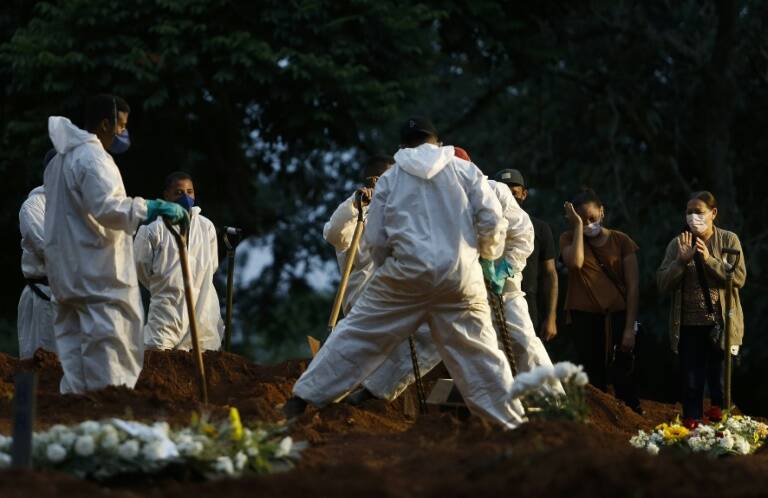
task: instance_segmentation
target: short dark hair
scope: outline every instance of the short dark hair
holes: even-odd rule
[[[576,210],[577,209],[586,204],[593,203],[599,207],[603,207],[603,203],[593,189],[586,187],[582,187],[578,193],[572,197],[571,202]]]
[[[182,180],[186,180],[193,181],[191,175],[185,172],[181,171],[171,172],[166,178],[165,181],[165,190],[167,190],[173,186],[177,182]]]
[[[113,121],[117,119],[117,112],[121,112],[130,113],[130,107],[126,101],[120,97],[108,94],[100,94],[89,98],[86,104],[85,123],[86,130],[91,131],[95,131],[101,122],[105,119]]]
[[[363,169],[363,177],[366,178],[381,176],[395,161],[391,155],[381,154],[377,154],[368,158]]]
[[[699,191],[691,194],[689,201],[694,199],[702,201],[711,210],[717,208],[717,201],[715,197],[711,192],[707,191]]]

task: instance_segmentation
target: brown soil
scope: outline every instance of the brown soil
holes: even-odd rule
[[[664,455],[652,457],[630,447],[627,440],[635,431],[675,417],[676,406],[643,400],[646,416],[639,416],[608,395],[588,387],[587,395],[592,411],[590,424],[566,422],[532,422],[507,433],[474,417],[466,418],[455,413],[434,411],[426,415],[414,416],[413,393],[408,392],[396,402],[370,401],[358,408],[339,403],[320,410],[310,409],[291,426],[294,437],[312,442],[296,469],[283,474],[203,483],[166,479],[117,483],[107,486],[81,481],[61,474],[7,471],[0,474],[0,496],[5,497],[137,497],[142,496],[187,498],[191,495],[224,497],[267,496],[294,497],[355,496],[380,497],[568,496],[572,498],[627,495],[648,497],[761,496],[768,483],[768,451],[749,457],[734,457],[716,460],[700,456]],[[200,410],[191,354],[178,352],[148,353],[137,389],[111,388],[81,396],[57,394],[61,371],[54,355],[39,351],[33,359],[22,362],[0,354],[0,430],[7,434],[10,424],[13,373],[19,369],[35,369],[39,374],[38,427],[111,416],[130,415],[140,419],[164,418],[175,424],[185,423],[193,410]],[[238,406],[245,422],[281,418],[277,406],[287,400],[293,382],[306,366],[306,361],[293,361],[273,366],[258,366],[229,353],[207,353],[205,357],[212,413],[224,413],[228,405]],[[430,381],[442,374],[430,374]]]

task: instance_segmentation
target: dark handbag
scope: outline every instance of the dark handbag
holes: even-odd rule
[[[713,303],[711,297],[709,284],[705,276],[702,258],[700,254],[696,252],[693,257],[695,270],[699,284],[704,295],[708,313],[712,316],[715,323],[710,332],[710,340],[715,345],[721,345],[723,338],[723,331],[715,312]],[[697,238],[694,234],[692,244],[695,244]]]
[[[611,344],[610,353],[608,365],[612,368],[614,377],[620,377],[631,378],[635,368],[635,352],[642,329],[642,325],[639,321],[635,321],[635,328],[636,339],[634,350],[627,352],[622,351],[615,345]],[[597,253],[588,241],[587,244],[598,265],[602,271],[614,285],[626,303],[627,299],[627,295],[626,290],[616,274],[601,260]],[[612,342],[611,338],[606,339]]]

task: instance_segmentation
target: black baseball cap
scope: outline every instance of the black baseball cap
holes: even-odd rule
[[[500,171],[496,175],[496,180],[504,183],[508,185],[519,185],[526,188],[526,185],[523,176],[518,169],[505,169]]]
[[[410,118],[402,125],[400,133],[402,142],[406,142],[413,138],[417,134],[421,135],[422,134],[432,135],[438,137],[439,135],[433,123],[429,119],[424,117],[415,116]]]

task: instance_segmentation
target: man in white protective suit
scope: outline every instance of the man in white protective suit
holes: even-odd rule
[[[54,323],[56,346],[64,373],[60,387],[61,393],[80,393],[113,385],[135,386],[143,361],[141,330],[143,316],[133,254],[132,236],[141,221],[151,221],[162,214],[176,224],[187,217],[186,211],[178,204],[126,196],[120,172],[108,150],[115,154],[125,151],[130,143],[126,127],[130,109],[124,100],[109,94],[90,98],[86,109],[85,130],[78,128],[67,118],[55,116],[48,118],[49,134],[57,153],[46,168],[44,178],[47,206],[45,217],[45,256],[50,285],[56,303]]]
[[[147,349],[166,350],[170,349],[191,350],[192,344],[177,242],[161,218],[149,224],[140,227],[134,240],[134,253],[139,282],[151,293],[147,322],[144,328],[144,344]],[[200,207],[195,206],[195,191],[192,178],[185,172],[174,172],[167,177],[163,196],[166,201],[178,203],[190,213],[188,244],[188,254],[199,340],[201,350],[219,350],[224,327],[218,298],[213,283],[213,277],[218,267],[218,246],[215,226],[210,220],[202,215]]]
[[[499,200],[503,214],[508,223],[503,255],[510,267],[513,276],[507,278],[504,284],[502,297],[504,304],[504,313],[507,329],[511,335],[513,356],[519,373],[530,371],[534,367],[544,365],[551,366],[552,362],[540,339],[535,334],[521,287],[522,271],[533,248],[533,226],[527,213],[519,207],[509,188],[504,184],[489,180],[489,184]],[[403,375],[412,370],[409,350],[396,349],[383,365],[362,384],[373,382],[377,389],[376,397],[391,400],[398,396],[413,380],[413,375]],[[435,345],[430,341],[422,339],[422,346],[419,351],[421,372],[427,372],[439,363],[440,355]],[[461,148],[455,146],[455,155],[470,162],[470,156]],[[564,393],[559,382],[546,387],[557,393]]]
[[[502,215],[499,203],[479,169],[471,163],[455,158],[453,147],[437,146],[437,133],[429,121],[422,118],[408,119],[401,131],[403,147],[395,156],[396,164],[379,179],[369,211],[365,239],[377,269],[347,317],[341,321],[294,387],[293,396],[284,407],[285,416],[292,417],[304,412],[307,402],[320,406],[341,399],[373,372],[422,323],[427,322],[442,359],[471,410],[483,417],[512,429],[523,421],[523,407],[509,395],[513,379],[508,362],[498,347],[491,319],[479,256],[494,260],[501,256],[507,223]]]
[[[387,171],[394,162],[392,156],[377,155],[369,159],[364,171],[364,177],[368,186],[358,190],[338,206],[323,229],[323,238],[335,247],[340,271],[344,269],[347,259],[347,253],[350,248],[358,216],[358,209],[356,203],[356,194],[360,193],[364,218],[367,214],[368,206],[372,198],[376,179]],[[375,398],[393,400],[415,380],[411,359],[409,343],[405,339],[377,370],[362,382],[362,388],[350,395],[347,399],[351,404],[358,404],[368,399]],[[343,307],[345,316],[349,314],[355,302],[374,273],[375,267],[365,239],[361,239],[344,298]],[[433,343],[428,325],[424,322],[414,335],[416,351],[424,374],[440,362],[440,357]]]
[[[525,295],[521,289],[522,281],[522,272],[525,267],[528,256],[533,252],[534,236],[534,228],[529,216],[519,205],[508,186],[500,182],[488,180],[501,204],[504,215],[509,224],[506,237],[504,257],[511,270],[512,276],[507,278],[504,284],[502,296],[506,326],[511,336],[514,359],[519,373],[526,372],[537,366],[552,366],[551,360],[542,342],[536,333],[531,320]],[[547,385],[547,388],[558,394],[565,394],[559,381]]]
[[[19,301],[17,319],[17,328],[19,344],[19,357],[23,359],[32,357],[38,348],[52,352],[56,352],[53,328],[53,317],[54,311],[46,271],[44,252],[44,221],[46,202],[44,187],[40,186],[31,191],[21,208],[19,214],[22,253],[21,268],[26,284]],[[55,150],[50,150],[42,163],[44,167],[55,155]]]

